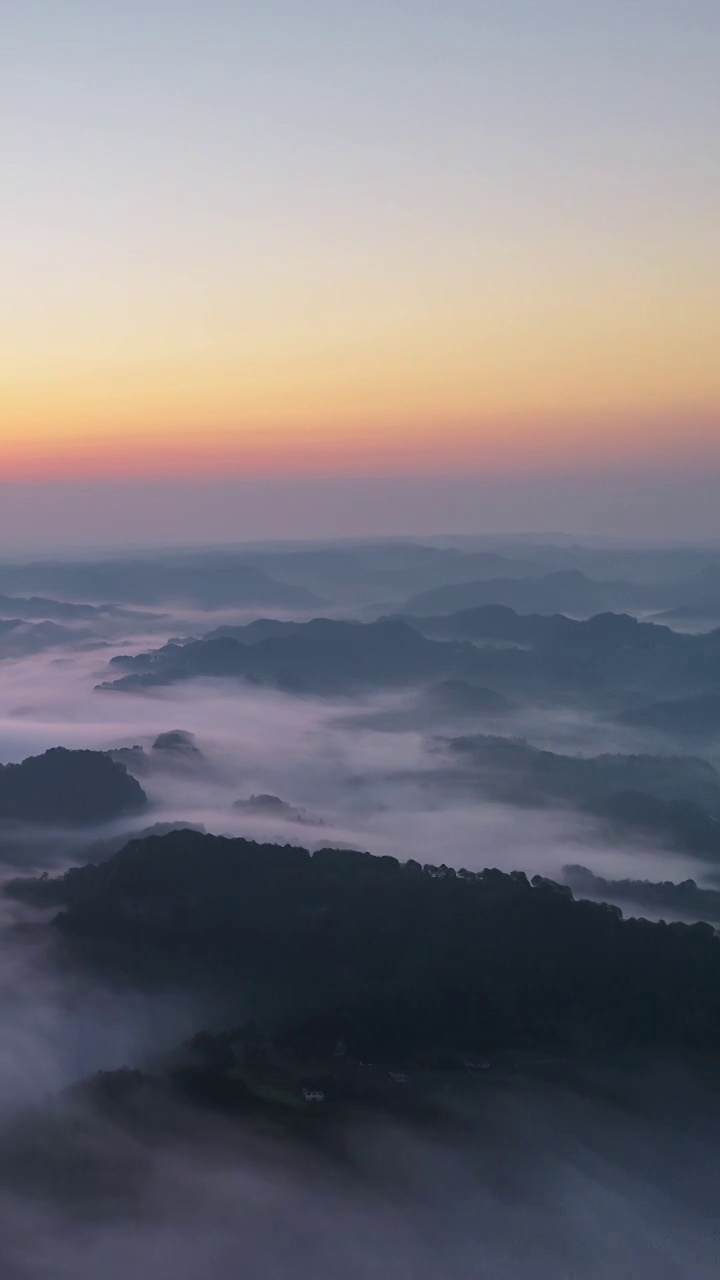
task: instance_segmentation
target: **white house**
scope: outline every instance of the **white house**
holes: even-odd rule
[[[326,1096],[322,1090],[303,1087],[302,1090],[302,1096],[305,1102],[311,1104],[320,1104],[325,1102]]]

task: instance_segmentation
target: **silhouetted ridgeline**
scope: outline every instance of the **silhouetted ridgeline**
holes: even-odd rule
[[[521,617],[512,611],[494,608],[453,619],[384,619],[368,624],[320,618],[304,623],[262,619],[244,627],[223,627],[187,644],[171,643],[148,653],[113,658],[113,668],[129,673],[100,687],[121,690],[135,690],[203,676],[236,677],[297,692],[324,693],[409,685],[451,679],[477,683],[511,700],[571,700],[613,711],[663,695],[690,696],[720,688],[720,632],[687,636],[625,615],[603,614],[581,623],[564,617]],[[429,638],[428,629],[444,638]]]
[[[478,1050],[509,1044],[547,1048],[625,1045],[720,1048],[720,941],[709,926],[666,925],[623,919],[616,908],[574,901],[570,890],[542,879],[490,870],[478,874],[328,848],[311,855],[305,850],[177,831],[164,837],[132,842],[104,864],[72,870],[62,877],[14,883],[13,892],[41,905],[64,904],[54,926],[81,962],[143,981],[190,982],[228,993],[231,1006],[292,1020],[313,1013],[329,1017],[359,1052],[387,1052],[445,1046]]]
[[[0,820],[45,824],[55,823],[72,825],[91,824],[141,810],[147,803],[145,792],[136,780],[130,776],[123,765],[114,761],[106,753],[87,750],[69,750],[57,747],[17,764],[0,765]]]
[[[383,621],[368,625],[317,618],[310,623],[264,623],[240,641],[241,629],[184,645],[170,644],[159,650],[133,658],[120,657],[113,660],[113,665],[132,673],[104,687],[122,690],[169,683],[200,676],[233,676],[297,692],[344,692],[363,687],[401,686],[472,670],[476,658],[471,646],[453,643],[437,644],[401,622]]]
[[[521,613],[508,606],[496,603],[442,615],[406,617],[405,621],[431,638],[470,639],[483,642],[498,642],[537,649],[553,648],[559,645],[590,650],[621,644],[648,649],[674,642],[676,635],[669,627],[640,621],[628,614],[606,612],[581,620],[558,613]]]

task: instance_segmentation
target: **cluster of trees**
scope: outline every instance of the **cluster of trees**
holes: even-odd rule
[[[132,842],[103,865],[78,868],[57,879],[24,882],[25,898],[64,905],[52,926],[79,962],[104,967],[133,980],[194,982],[228,998],[228,1015],[249,1009],[289,1021],[313,1013],[332,1019],[334,1029],[358,1055],[403,1053],[447,1047],[483,1052],[494,1046],[521,1045],[551,1049],[631,1044],[680,1048],[720,1047],[720,942],[709,925],[669,925],[622,919],[619,909],[574,899],[569,889],[543,879],[488,870],[479,874],[329,848],[316,852],[184,832]]]
[[[261,793],[251,795],[246,798],[239,798],[233,805],[234,810],[256,816],[272,817],[293,823],[304,825],[323,826],[323,821],[318,817],[307,812],[304,808],[295,806],[291,804],[274,794]]]

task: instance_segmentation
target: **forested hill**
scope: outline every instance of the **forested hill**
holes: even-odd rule
[[[295,692],[344,693],[365,687],[402,686],[472,671],[477,663],[472,646],[430,641],[408,625],[392,620],[366,624],[320,618],[304,624],[272,622],[241,628],[233,628],[184,645],[171,643],[156,651],[131,657],[117,656],[110,667],[130,673],[101,687],[130,691],[198,677],[237,677]]]
[[[73,750],[57,747],[18,763],[0,765],[0,821],[48,824],[88,825],[142,810],[147,805],[147,797],[141,786],[127,771],[124,765],[113,760],[104,752],[88,750]]]
[[[542,879],[490,870],[477,874],[347,851],[309,851],[183,831],[131,843],[104,864],[74,870],[59,878],[13,883],[9,891],[39,904],[63,906],[53,926],[79,962],[109,969],[134,981],[191,982],[224,994],[234,1007],[291,1019],[318,1012],[333,1021],[359,1052],[394,1052],[442,1046],[478,1050],[508,1044],[547,1049],[631,1045],[685,1049],[720,1048],[720,941],[708,925],[655,924],[622,918],[617,908],[574,900],[569,890]]]

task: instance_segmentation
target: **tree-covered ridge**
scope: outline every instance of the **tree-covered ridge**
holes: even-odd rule
[[[56,823],[72,825],[92,824],[141,810],[147,804],[147,797],[139,784],[122,765],[103,752],[88,750],[73,750],[57,747],[17,764],[0,765],[0,820],[43,824]]]
[[[124,690],[171,683],[200,676],[239,677],[255,683],[267,684],[294,692],[343,693],[364,687],[401,686],[473,670],[475,654],[470,645],[431,642],[405,623],[389,620],[368,624],[322,619],[304,623],[273,623],[256,631],[253,637],[238,638],[238,628],[185,644],[170,643],[161,649],[129,658],[120,656],[111,665],[129,674],[101,687]]]
[[[703,635],[680,635],[663,626],[639,622],[629,615],[601,614],[583,622],[564,617],[522,617],[511,610],[493,608],[446,619],[383,618],[367,624],[319,617],[303,623],[261,619],[244,627],[224,627],[187,643],[171,643],[151,652],[113,658],[112,670],[127,673],[101,686],[122,691],[169,684],[199,676],[235,677],[296,692],[332,693],[424,683],[453,679],[487,686],[496,693],[510,699],[571,700],[613,711],[664,695],[688,696],[720,690],[720,632]]]
[[[488,870],[478,873],[329,849],[312,854],[303,849],[184,832],[130,843],[105,864],[76,869],[59,878],[28,882],[20,890],[28,900],[65,905],[53,926],[80,961],[144,980],[191,981],[230,993],[230,1000],[261,1012],[271,1009],[288,1019],[322,1014],[367,1052],[462,1046],[478,1053],[494,1045],[525,1045],[544,1048],[628,1044],[682,1048],[720,1047],[720,941],[709,926],[666,925],[623,919],[618,909],[573,899],[570,890],[538,877]]]

